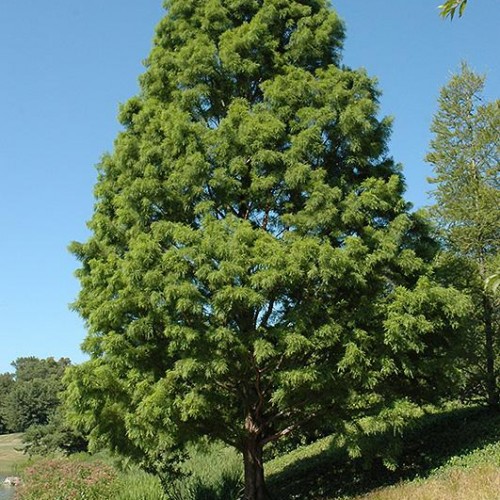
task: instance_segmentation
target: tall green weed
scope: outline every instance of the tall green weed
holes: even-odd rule
[[[171,500],[238,500],[241,496],[243,488],[243,477],[241,465],[241,457],[232,449],[228,448],[221,444],[214,444],[195,447],[189,450],[188,458],[181,466],[182,477],[174,480],[166,484],[166,499]]]

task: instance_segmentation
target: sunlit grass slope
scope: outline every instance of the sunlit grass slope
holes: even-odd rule
[[[426,416],[403,435],[398,466],[393,472],[385,467],[379,457],[370,462],[350,458],[346,449],[339,445],[339,439],[328,437],[306,446],[301,447],[270,462],[267,467],[270,485],[276,498],[283,500],[326,500],[356,498],[371,500],[442,499],[461,498],[457,492],[465,492],[463,498],[474,500],[500,499],[500,413],[478,408],[462,408],[447,412]]]
[[[20,450],[22,446],[21,438],[21,434],[10,434],[6,435],[0,435],[0,473],[12,473],[16,465],[26,460],[26,456]]]

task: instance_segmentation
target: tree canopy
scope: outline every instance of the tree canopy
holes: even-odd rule
[[[92,234],[86,243],[74,243],[71,248],[82,264],[77,274],[82,288],[74,306],[87,322],[88,334],[83,346],[92,359],[70,371],[67,397],[73,420],[91,432],[91,441],[143,459],[147,466],[160,469],[188,442],[204,436],[224,441],[241,451],[245,464],[245,498],[265,498],[262,447],[290,433],[378,411],[383,404],[396,406],[403,397],[415,402],[438,396],[453,373],[450,344],[469,308],[465,297],[435,280],[433,258],[438,248],[420,214],[412,214],[403,197],[404,183],[400,170],[387,153],[390,119],[378,119],[378,89],[367,73],[340,65],[344,26],[325,0],[167,0],[167,14],[159,24],[139,94],[121,107],[120,120],[124,128],[99,166],[95,210],[89,225]]]

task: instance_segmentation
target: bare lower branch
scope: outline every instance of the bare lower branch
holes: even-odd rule
[[[303,420],[289,426],[276,433],[271,435],[267,437],[262,440],[262,446],[266,445],[267,443],[275,441],[291,433],[295,430],[303,425],[317,416],[315,413],[313,413]]]

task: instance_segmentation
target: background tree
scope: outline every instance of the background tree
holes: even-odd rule
[[[498,337],[498,318],[495,314],[495,302],[499,300],[485,284],[498,268],[498,254],[500,238],[500,181],[499,177],[500,143],[500,101],[486,102],[482,94],[486,78],[476,74],[464,63],[459,74],[455,75],[442,90],[439,100],[439,109],[434,118],[431,129],[434,134],[427,160],[434,168],[434,177],[430,180],[436,184],[434,195],[436,202],[433,208],[436,219],[443,229],[443,236],[450,249],[469,263],[473,272],[466,285],[475,300],[476,323],[484,339],[485,351],[486,381],[488,400],[492,406],[498,403],[495,363],[496,353],[495,342]]]
[[[13,375],[10,373],[4,373],[0,375],[0,392],[1,396],[0,401],[0,434],[7,433],[8,429],[6,417],[6,402],[13,387],[15,383]]]
[[[71,248],[83,264],[78,272],[82,288],[74,307],[87,321],[88,335],[83,345],[91,360],[69,371],[67,399],[74,421],[90,432],[91,442],[142,458],[147,466],[160,470],[187,443],[205,436],[223,441],[243,453],[246,497],[266,498],[262,456],[264,445],[307,427],[379,411],[384,403],[395,407],[402,396],[417,402],[440,393],[455,369],[448,362],[453,335],[468,307],[460,293],[436,283],[432,261],[437,249],[421,216],[408,213],[402,176],[385,151],[391,121],[378,119],[378,89],[364,71],[354,71],[339,65],[344,26],[324,0],[167,0],[167,15],[160,24],[141,84],[142,92],[121,108],[120,118],[125,130],[118,136],[113,153],[105,156],[99,167],[95,211],[89,224],[92,234],[86,243],[74,243]]]
[[[64,357],[57,361],[53,358],[41,359],[34,357],[22,357],[12,363],[16,373],[7,373],[0,375],[0,433],[15,432],[19,431],[23,432],[24,452],[33,455],[43,455],[57,451],[69,454],[87,450],[87,440],[85,436],[73,428],[66,420],[61,403],[60,394],[63,389],[62,379],[66,369],[70,364],[70,360]]]
[[[15,371],[14,376],[17,383],[28,382],[39,379],[42,380],[52,379],[61,380],[67,367],[72,363],[68,358],[61,358],[57,361],[52,357],[41,359],[31,356],[29,357],[22,357],[13,362],[12,365]]]
[[[71,362],[66,357],[56,361],[52,358],[40,359],[33,357],[22,357],[11,363],[15,369],[10,390],[3,399],[2,408],[6,430],[13,432],[24,432],[32,425],[42,425],[47,423],[52,415],[60,404],[60,393],[63,388],[62,383],[62,378],[66,369]]]

